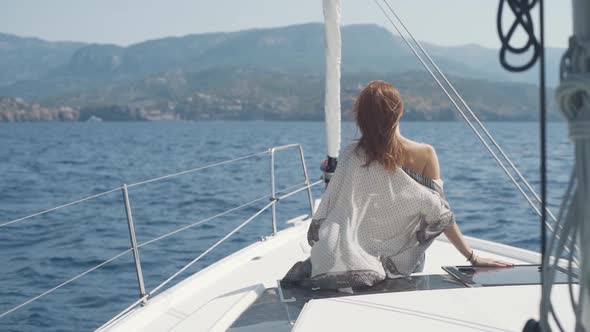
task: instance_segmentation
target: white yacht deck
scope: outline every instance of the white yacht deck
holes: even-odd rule
[[[324,328],[343,330],[357,330],[370,326],[372,330],[389,330],[394,326],[415,330],[435,329],[454,331],[463,330],[514,331],[521,330],[527,320],[537,316],[540,291],[539,285],[469,288],[422,290],[348,296],[341,296],[336,298],[308,299],[304,302],[282,303],[276,299],[283,294],[278,294],[277,283],[295,262],[307,258],[310,250],[306,240],[308,222],[299,218],[292,221],[293,226],[281,231],[275,236],[256,243],[212,265],[151,299],[147,305],[135,309],[110,325],[103,326],[100,330],[111,331],[225,331],[231,327],[232,331],[280,330],[315,331]],[[444,282],[458,284],[440,266],[465,265],[465,260],[443,236],[435,241],[427,253],[425,271],[417,275],[446,275]],[[477,239],[468,238],[471,244],[480,254],[513,262],[531,264],[539,262],[539,255],[533,252]],[[262,320],[241,319],[239,324],[233,324],[256,300],[265,305],[264,296],[275,297],[265,304],[275,304],[287,318],[279,318],[261,305],[258,315]],[[558,311],[563,310],[567,326],[573,325],[573,316],[568,314],[570,307],[566,285],[557,285],[554,303]]]
[[[524,286],[486,287],[421,291],[363,295],[339,298],[312,300],[305,306],[292,331],[319,331],[323,330],[346,331],[360,331],[369,327],[371,331],[390,331],[400,326],[401,330],[413,331],[521,331],[529,318],[538,319],[541,289],[540,285]],[[566,285],[556,285],[555,294],[553,300],[560,318],[567,323],[566,331],[573,331],[574,317],[569,302]]]

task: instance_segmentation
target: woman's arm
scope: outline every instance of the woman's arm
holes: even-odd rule
[[[447,227],[444,231],[445,234],[449,240],[454,246],[472,265],[481,266],[512,266],[513,264],[484,257],[478,257],[466,241],[461,232],[457,224],[453,223]],[[426,154],[428,162],[424,168],[423,174],[433,179],[440,179],[440,168],[435,149],[431,145],[426,145]]]
[[[473,250],[465,240],[459,228],[456,223],[454,223],[447,227],[444,232],[448,239],[455,247],[472,265],[477,266],[513,266],[513,264],[499,260],[496,260],[484,257],[477,256]]]

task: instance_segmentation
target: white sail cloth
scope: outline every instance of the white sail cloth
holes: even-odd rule
[[[323,4],[325,25],[325,58],[326,62],[325,85],[325,107],[324,105],[325,117],[327,152],[328,156],[334,158],[338,157],[340,147],[341,117],[340,91],[341,49],[341,35],[340,31],[341,11],[341,0],[323,0]]]

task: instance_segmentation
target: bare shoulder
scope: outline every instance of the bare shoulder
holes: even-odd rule
[[[416,172],[433,179],[440,179],[440,169],[435,148],[429,144],[417,142],[406,138],[404,141],[404,146],[406,150],[407,156],[404,166],[408,167]]]
[[[426,160],[429,160],[433,158],[436,158],[436,151],[434,147],[432,145],[424,143],[421,143],[421,151],[423,154]]]
[[[435,148],[431,145],[427,144],[422,144],[422,151],[425,161],[425,165],[422,174],[432,179],[441,179],[439,162]]]

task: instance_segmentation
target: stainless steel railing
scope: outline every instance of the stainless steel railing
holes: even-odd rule
[[[131,184],[124,184],[119,187],[96,194],[22,217],[0,223],[0,229],[7,226],[11,225],[73,205],[97,198],[121,190],[125,209],[131,247],[72,278],[0,314],[0,319],[21,308],[35,301],[130,252],[133,254],[139,292],[139,298],[124,310],[107,322],[105,326],[116,320],[135,307],[146,304],[148,300],[166,285],[191,266],[200,260],[234,234],[254,220],[266,210],[271,209],[272,221],[272,235],[277,234],[276,206],[278,202],[302,191],[306,190],[308,195],[310,212],[309,216],[313,215],[313,198],[311,188],[324,182],[321,180],[311,183],[308,174],[303,149],[300,144],[290,144],[282,146],[273,147],[265,151],[245,156],[150,179]],[[128,188],[142,185],[222,165],[231,163],[250,158],[259,157],[264,155],[270,155],[270,194],[258,198],[210,217],[198,221],[142,243],[138,244],[134,226],[132,208]],[[245,221],[231,231],[186,265],[149,292],[146,291],[139,251],[140,248],[224,215],[231,212],[251,205],[268,198],[270,202]],[[297,148],[300,158],[304,182],[279,191],[275,188],[275,152]]]
[[[300,144],[291,144],[275,147],[269,149],[270,155],[270,175],[271,179],[270,182],[271,200],[278,200],[275,194],[275,152],[279,151],[293,148],[297,148],[299,152],[302,167],[303,175],[305,180],[304,184],[307,186],[308,198],[309,200],[310,216],[313,214],[313,200],[307,169],[303,149]],[[276,206],[274,203],[271,207],[272,211],[272,224],[273,234],[277,233],[276,218]]]

